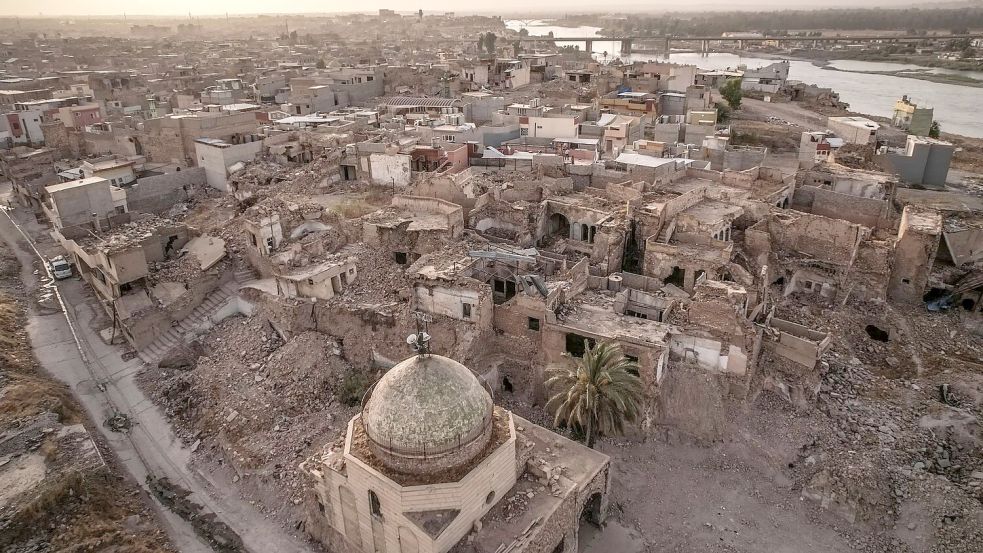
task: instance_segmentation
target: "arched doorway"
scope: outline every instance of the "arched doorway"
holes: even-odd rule
[[[598,492],[591,495],[584,505],[581,514],[581,520],[592,524],[599,527],[603,522],[603,518],[601,510],[603,501],[601,493]]]
[[[555,213],[549,217],[549,222],[548,235],[555,236],[562,238],[569,238],[570,234],[570,222],[563,214]]]

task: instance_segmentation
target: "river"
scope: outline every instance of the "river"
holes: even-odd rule
[[[983,72],[958,71],[912,65],[848,60],[834,60],[826,67],[817,66],[808,61],[791,60],[790,79],[830,88],[839,93],[841,100],[848,103],[852,111],[875,116],[892,117],[894,102],[905,94],[919,105],[935,108],[935,118],[945,132],[983,139],[983,118],[978,114],[983,102],[983,88],[944,83],[939,83],[901,76],[863,73],[859,71],[877,71],[922,70],[927,72],[958,74],[983,80]],[[773,63],[773,59],[722,53],[672,53],[669,59],[672,63],[691,64],[704,69],[728,69],[743,65],[753,68]],[[526,21],[510,20],[505,23],[508,28],[518,30],[525,26],[531,36],[546,36],[552,31],[555,36],[594,36],[601,28],[592,26],[570,27],[553,26],[540,21]],[[604,52],[608,53],[607,60],[617,57],[627,62],[655,60],[663,61],[662,55],[644,54],[619,55],[620,41],[593,41],[594,58],[604,60]],[[584,47],[583,43],[571,43],[557,42],[560,46],[568,44]]]

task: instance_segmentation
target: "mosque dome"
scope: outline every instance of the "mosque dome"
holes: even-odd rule
[[[491,396],[476,376],[465,366],[447,357],[425,354],[411,357],[395,365],[374,385],[363,404],[362,421],[370,450],[385,465],[398,472],[413,474],[425,474],[453,469],[468,463],[481,453],[490,440],[494,405]]]

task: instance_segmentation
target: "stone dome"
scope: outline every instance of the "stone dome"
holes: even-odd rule
[[[384,464],[398,472],[420,474],[452,469],[470,462],[485,448],[491,436],[494,405],[491,396],[478,379],[467,367],[449,358],[430,354],[411,357],[392,367],[372,388],[362,407],[362,421],[370,450]]]

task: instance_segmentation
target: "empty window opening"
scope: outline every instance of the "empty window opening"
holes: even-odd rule
[[[961,301],[960,305],[962,306],[964,310],[968,311],[972,311],[976,304],[974,300],[970,298],[966,298]]]
[[[625,315],[642,319],[648,319],[648,315],[644,313],[635,311],[630,309],[626,309],[625,314]]]
[[[320,513],[320,514],[324,515],[326,511],[325,512],[325,507],[321,500],[319,498],[317,501],[318,509]]]
[[[496,304],[504,303],[516,295],[516,284],[514,281],[495,278],[493,281],[493,299]]]
[[[370,505],[370,510],[372,515],[380,518],[382,517],[381,506],[379,499],[375,492],[369,489],[368,494]]]
[[[472,307],[471,304],[467,303],[462,303],[462,316],[466,318],[470,318],[471,316]]]
[[[540,321],[538,318],[528,317],[527,324],[528,329],[534,331],[540,331]]]
[[[397,264],[403,265],[407,264],[407,254],[404,252],[394,252],[394,257]]]
[[[502,382],[502,386],[504,391],[510,393],[514,392],[514,388],[512,383],[508,376],[504,376]]]
[[[592,338],[586,337],[573,333],[567,333],[565,337],[566,350],[571,356],[580,358],[583,357],[588,347],[593,348],[596,344],[596,340]]]
[[[882,342],[889,342],[890,337],[888,332],[874,325],[868,325],[864,328],[866,332],[871,339]]]

